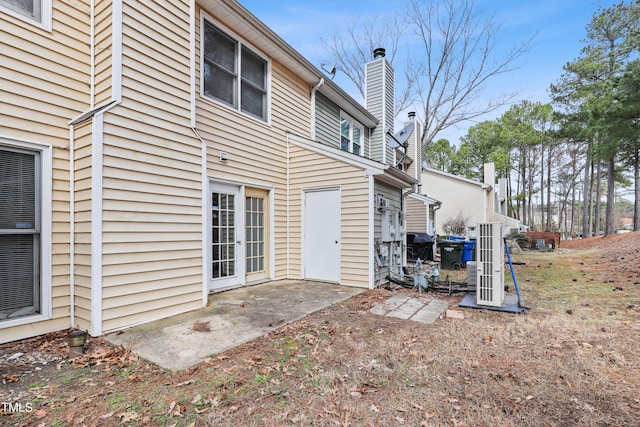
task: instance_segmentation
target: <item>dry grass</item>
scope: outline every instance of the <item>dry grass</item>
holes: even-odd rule
[[[83,425],[272,426],[294,425],[343,426],[624,426],[637,425],[640,418],[640,358],[638,354],[640,306],[640,286],[613,259],[620,254],[599,244],[600,248],[565,253],[525,254],[517,257],[527,265],[516,267],[519,286],[527,304],[537,307],[520,316],[479,310],[465,310],[465,320],[441,319],[430,325],[372,315],[367,309],[393,295],[389,290],[372,290],[276,330],[266,337],[209,358],[192,369],[172,374],[140,361],[121,366],[95,366],[65,383],[60,379],[50,391],[41,391],[33,413],[0,418],[0,424],[33,425],[46,421],[47,425]],[[626,260],[640,266],[640,244],[634,242],[624,254]],[[448,298],[453,305],[460,297],[435,296]],[[637,232],[630,237],[640,240]]]

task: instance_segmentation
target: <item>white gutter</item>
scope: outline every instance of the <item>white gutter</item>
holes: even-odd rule
[[[311,139],[314,140],[316,139],[316,94],[325,81],[323,76],[316,85],[312,88],[311,93]]]

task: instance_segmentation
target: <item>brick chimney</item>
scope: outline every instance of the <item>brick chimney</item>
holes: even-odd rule
[[[370,138],[370,158],[374,160],[389,164],[394,164],[394,151],[387,143],[389,137],[385,134],[388,129],[393,135],[394,129],[395,93],[394,88],[394,71],[390,63],[386,60],[385,49],[378,48],[373,51],[373,60],[367,63],[365,67],[365,108],[371,112],[379,121]]]

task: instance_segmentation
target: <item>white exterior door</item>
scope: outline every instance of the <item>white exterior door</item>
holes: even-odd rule
[[[330,189],[328,190],[304,191],[303,242],[303,273],[305,278],[333,282],[340,282],[340,220],[341,216],[340,195],[339,189]]]
[[[209,282],[208,291],[218,291],[242,285],[244,281],[242,266],[242,249],[240,237],[242,232],[242,226],[240,222],[242,209],[242,201],[240,195],[240,188],[236,186],[216,183],[212,183],[210,189],[209,246],[209,261]]]

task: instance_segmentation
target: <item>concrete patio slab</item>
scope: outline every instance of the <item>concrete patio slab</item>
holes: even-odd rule
[[[104,336],[111,343],[129,348],[138,355],[168,369],[175,370],[184,369],[199,363],[207,356],[219,353],[262,336],[283,325],[300,319],[309,314],[363,292],[365,289],[318,282],[285,280],[241,288],[210,295],[209,300],[209,307],[108,334]]]

